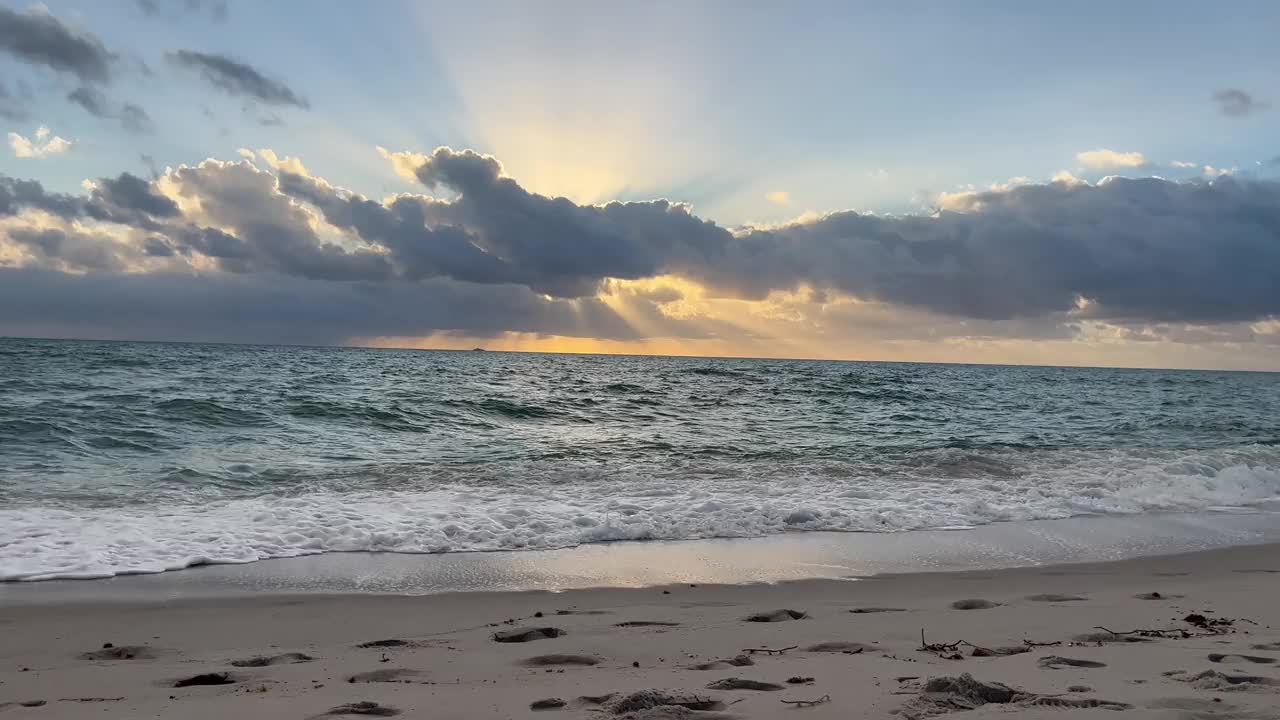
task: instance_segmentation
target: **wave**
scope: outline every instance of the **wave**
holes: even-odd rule
[[[1025,453],[947,449],[892,474],[867,473],[854,466],[744,463],[731,474],[724,465],[621,473],[553,463],[513,465],[506,469],[518,482],[493,483],[467,476],[466,469],[413,486],[343,491],[329,489],[198,502],[115,507],[13,506],[0,509],[0,581],[108,577],[121,574],[153,573],[199,565],[350,551],[417,553],[552,549],[596,542],[760,536],[796,530],[884,532],[978,526],[995,522],[1061,518],[1079,515],[1193,511],[1254,506],[1280,498],[1280,460],[1269,447],[1234,451],[1162,453],[1103,451],[1088,453]]]
[[[229,406],[210,400],[183,398],[177,398],[156,403],[154,409],[167,419],[205,425],[236,427],[268,425],[274,421],[270,416],[259,412]]]

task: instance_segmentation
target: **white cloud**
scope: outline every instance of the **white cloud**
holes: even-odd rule
[[[37,158],[64,153],[73,146],[74,142],[52,134],[49,128],[42,126],[35,131],[33,136],[29,138],[14,132],[8,133],[8,141],[16,157],[21,158]]]
[[[789,192],[785,191],[774,191],[768,193],[764,196],[766,200],[772,203],[780,205],[787,205],[791,204],[791,198]]]
[[[391,161],[393,168],[397,175],[408,180],[416,180],[416,170],[427,161],[427,156],[407,151],[393,152],[382,146],[375,146],[377,151],[382,157]]]
[[[1080,152],[1076,157],[1079,162],[1086,167],[1093,168],[1140,168],[1147,165],[1147,160],[1141,152],[1120,152],[1103,148],[1095,150]]]
[[[1206,164],[1202,169],[1202,174],[1206,177],[1213,178],[1231,175],[1235,172],[1235,168],[1216,168]]]
[[[236,152],[241,156],[251,161],[255,160],[256,156],[253,150],[246,148],[238,148]]]
[[[1062,183],[1068,185],[1076,185],[1083,184],[1086,182],[1067,170],[1061,170],[1052,176],[1051,182],[1056,183]]]
[[[1174,160],[1169,164],[1173,167],[1186,169],[1187,168],[1194,168],[1199,167],[1197,163],[1185,161],[1178,161]]]
[[[305,167],[299,158],[290,156],[279,157],[272,149],[266,148],[262,148],[257,151],[257,155],[261,157],[265,163],[273,169],[280,170],[302,176],[311,176]]]

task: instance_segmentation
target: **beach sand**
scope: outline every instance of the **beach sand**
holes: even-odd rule
[[[709,585],[514,593],[459,593],[422,596],[338,595],[256,595],[146,603],[93,601],[94,583],[81,583],[77,599],[49,604],[0,606],[0,716],[7,718],[81,718],[286,719],[396,716],[404,718],[915,718],[957,712],[956,718],[1280,718],[1280,545],[1261,545],[1111,562],[991,571],[900,575],[739,586]],[[1172,630],[1160,638],[1123,633],[1137,629]],[[217,685],[177,685],[194,678]],[[808,708],[783,701],[822,701]]]

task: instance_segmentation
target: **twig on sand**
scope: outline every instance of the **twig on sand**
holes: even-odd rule
[[[1172,636],[1180,637],[1185,639],[1192,636],[1187,631],[1179,628],[1163,630],[1153,629],[1138,629],[1120,632],[1112,630],[1103,626],[1094,626],[1094,628],[1111,634],[1118,637],[1129,635],[1136,635],[1140,637],[1147,637],[1166,638]]]
[[[927,643],[925,637],[925,631],[923,627],[921,630],[921,646],[917,649],[921,651],[934,653],[944,659],[961,659],[964,657],[958,653],[959,645],[966,645],[972,647],[977,647],[972,644],[962,639],[951,643]]]
[[[809,707],[830,702],[832,697],[828,694],[819,698],[811,700],[790,700],[784,699],[780,700],[782,703],[792,705],[798,707]]]
[[[1023,638],[1023,644],[1029,647],[1052,647],[1061,645],[1063,641],[1043,642],[1038,642]]]
[[[799,645],[782,648],[769,648],[765,647],[757,648],[744,648],[741,653],[750,654],[755,654],[780,655],[790,650],[797,649]]]

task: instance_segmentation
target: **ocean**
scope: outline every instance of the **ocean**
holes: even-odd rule
[[[545,550],[616,541],[757,537],[807,531],[887,533],[975,527],[1008,521],[1180,512],[1246,512],[1280,498],[1280,375],[1264,373],[507,353],[0,339],[0,580],[95,578],[333,552],[445,553]]]

